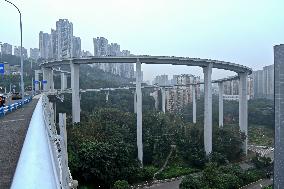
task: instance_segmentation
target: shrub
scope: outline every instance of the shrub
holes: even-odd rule
[[[115,182],[114,185],[114,189],[129,189],[130,187],[127,181],[123,180],[119,180]]]

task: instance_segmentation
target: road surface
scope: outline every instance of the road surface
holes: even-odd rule
[[[262,180],[261,180],[253,184],[251,184],[247,186],[242,188],[243,189],[261,189],[265,187],[269,186],[273,184],[273,180],[269,179],[264,179]]]
[[[5,189],[10,187],[19,157],[26,134],[30,121],[33,111],[37,103],[38,99],[33,99],[30,103],[26,104],[21,108],[17,110],[7,114],[3,117],[0,117],[0,189]]]
[[[151,186],[142,188],[145,189],[179,189],[179,185],[181,182],[181,180],[175,180],[177,181],[168,182],[159,184],[155,184]]]

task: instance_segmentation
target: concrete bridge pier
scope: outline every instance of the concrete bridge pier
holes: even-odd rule
[[[109,91],[108,91],[104,94],[106,94],[106,104],[109,100]]]
[[[137,98],[136,91],[134,91],[134,113],[137,113]]]
[[[141,82],[141,63],[138,58],[136,64],[136,86],[137,104],[137,141],[138,155],[138,159],[141,163],[143,167],[143,151],[142,134],[142,99]]]
[[[60,77],[61,75],[61,91],[63,91],[67,89],[67,77],[65,73],[61,73]]]
[[[50,68],[42,68],[43,76],[43,81],[46,81],[46,83],[43,83],[43,90],[46,92],[50,91],[51,87],[51,82],[50,78],[51,80],[50,74],[51,76],[52,69]]]
[[[247,156],[247,152],[248,134],[248,109],[247,90],[247,86],[248,74],[246,73],[239,73],[240,80],[239,85],[239,126],[241,131],[245,133],[246,137],[243,147],[244,152]]]
[[[218,83],[219,93],[219,127],[223,127],[223,97],[224,91],[223,82],[219,82],[221,83]]]
[[[162,102],[162,112],[165,113],[166,111],[166,106],[165,108],[166,104],[166,97],[165,88],[163,87],[161,88]]]
[[[155,91],[152,93],[150,93],[150,97],[151,95],[154,99],[155,103],[155,110],[158,110],[158,104],[159,106],[158,97],[158,92],[155,88]]]
[[[79,70],[80,66],[79,64],[75,64],[72,62],[70,62],[71,74],[71,80],[72,98],[72,122],[75,123],[79,123],[80,121],[80,110],[81,112],[80,106],[79,83]]]
[[[204,144],[206,155],[209,155],[212,151],[212,77],[211,79],[212,73],[212,63],[209,63],[208,66],[204,67],[203,66],[204,78],[204,122]]]
[[[53,92],[54,92],[54,76],[53,78],[54,74],[54,72],[52,69],[49,76],[50,78],[50,91]]]
[[[192,99],[193,113],[193,122],[195,125],[196,121],[196,85],[193,85],[192,88]]]
[[[155,95],[154,93],[155,97],[154,95],[155,103],[155,109],[158,110],[159,108],[159,102],[158,95],[158,91],[159,90],[155,89]]]
[[[43,72],[40,70],[35,70],[35,81],[36,81],[38,82],[34,84],[35,88],[35,91],[39,91],[39,74]]]

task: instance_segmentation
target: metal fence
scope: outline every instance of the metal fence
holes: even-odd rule
[[[25,99],[26,100],[16,102],[10,105],[6,106],[0,107],[0,116],[3,116],[7,114],[8,113],[20,108],[25,104],[30,103],[28,102],[32,101],[32,97],[29,97]]]

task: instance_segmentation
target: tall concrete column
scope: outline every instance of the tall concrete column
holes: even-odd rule
[[[46,92],[50,91],[51,85],[50,77],[52,69],[50,68],[42,68],[43,76],[43,81],[47,82],[45,83],[43,83],[43,90]]]
[[[51,70],[50,73],[49,78],[50,76],[50,91],[53,92],[54,92],[54,76],[53,78],[54,74],[53,72],[55,71]]]
[[[106,94],[106,102],[110,101],[109,100],[109,91],[108,91],[104,94]]]
[[[75,64],[71,62],[70,64],[71,70],[71,80],[72,98],[72,121],[73,123],[77,123],[80,122],[80,103],[79,86],[79,69],[80,65],[79,64]]]
[[[247,90],[247,86],[248,74],[246,73],[239,73],[240,80],[239,85],[239,125],[241,132],[244,132],[246,136],[243,146],[244,153],[247,155],[247,151],[248,135],[248,109]]]
[[[275,109],[275,139],[274,162],[274,189],[279,189],[283,188],[284,184],[284,129],[284,45],[276,45],[278,46],[274,46],[274,71],[275,75],[274,78],[275,99],[274,103]]]
[[[158,90],[155,89],[154,95],[155,105],[155,110],[158,110],[159,108],[159,103],[158,94]]]
[[[192,110],[193,114],[193,123],[196,123],[196,92],[195,88],[196,90],[196,85],[193,85],[192,88],[192,98],[193,112]]]
[[[165,88],[163,87],[161,88],[162,102],[162,112],[165,113],[166,111],[166,106],[165,108],[166,104],[166,97]]]
[[[154,99],[155,103],[155,110],[158,110],[158,103],[159,105],[158,98],[158,92],[155,88],[155,91],[152,93],[150,93],[150,97],[151,95]]]
[[[137,98],[136,91],[134,91],[134,113],[137,113]]]
[[[206,155],[209,155],[212,151],[212,77],[211,79],[212,71],[212,65],[211,62],[208,66],[203,68],[204,76],[204,119],[204,144]]]
[[[64,76],[64,89],[67,89],[68,87],[67,81],[68,77],[66,73]]]
[[[39,91],[39,73],[42,71],[38,70],[35,70],[35,81],[36,81],[38,82],[34,84],[35,88],[35,91]]]
[[[61,91],[63,91],[67,89],[67,77],[65,73],[61,73]]]
[[[141,62],[138,60],[137,59],[136,66],[136,86],[137,104],[137,140],[138,154],[138,158],[142,165],[143,167],[143,151],[142,134],[142,99],[141,82]]]
[[[219,82],[221,83],[218,83],[219,91],[219,127],[223,127],[223,97],[224,91],[223,82]]]

